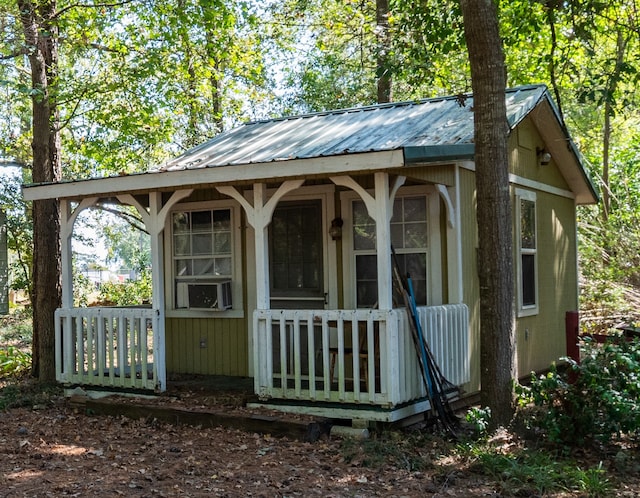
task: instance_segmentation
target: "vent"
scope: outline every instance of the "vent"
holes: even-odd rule
[[[182,309],[222,311],[232,308],[231,280],[223,280],[221,281],[204,281],[178,282],[176,292],[176,307]]]

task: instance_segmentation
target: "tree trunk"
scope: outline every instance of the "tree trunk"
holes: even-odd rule
[[[481,336],[480,340],[482,404],[492,410],[491,424],[493,428],[510,423],[514,411],[513,380],[516,376],[513,296],[514,298],[512,215],[509,187],[507,141],[509,128],[506,116],[505,89],[506,84],[504,58],[499,31],[496,6],[493,0],[460,0],[471,69],[473,91],[475,152],[479,249],[478,265],[479,269]]]
[[[53,87],[56,83],[58,56],[58,33],[54,17],[56,9],[55,1],[43,2],[35,4],[27,0],[18,0],[26,45],[31,48],[29,55],[33,91],[32,100],[33,120],[32,129],[33,171],[32,175],[34,183],[58,181],[61,177],[59,119]],[[32,305],[33,303],[33,374],[45,382],[55,381],[55,353],[54,312],[61,304],[61,276],[60,218],[59,203],[55,200],[33,201],[33,228],[34,236]]]

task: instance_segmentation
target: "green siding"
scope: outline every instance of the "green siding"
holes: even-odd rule
[[[441,165],[437,166],[421,166],[404,168],[401,172],[409,178],[437,184],[441,184],[447,186],[451,186],[455,185],[455,167],[452,165]]]
[[[462,248],[463,282],[463,300],[469,309],[470,331],[470,356],[471,360],[470,381],[464,388],[466,392],[472,393],[478,391],[480,387],[480,324],[479,291],[477,257],[477,250],[478,244],[477,233],[475,173],[461,168],[460,173],[461,218]]]
[[[210,375],[248,376],[248,358],[249,354],[247,320],[235,318],[177,318],[173,317],[166,320],[166,344],[167,372],[172,373],[188,373]]]
[[[515,175],[546,184],[551,186],[569,191],[570,189],[567,183],[557,167],[553,157],[550,164],[543,166],[538,165],[537,148],[542,148],[544,144],[530,118],[526,118],[511,135],[509,140],[510,160],[510,171]]]
[[[538,192],[536,205],[538,222],[538,251],[537,264],[539,312],[536,316],[517,318],[516,325],[519,375],[523,376],[533,371],[538,371],[548,368],[550,364],[566,354],[565,323],[565,312],[577,310],[578,306],[577,268],[575,207],[572,200]]]

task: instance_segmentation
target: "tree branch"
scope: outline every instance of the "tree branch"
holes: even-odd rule
[[[91,4],[84,4],[80,3],[72,4],[62,9],[53,15],[53,19],[56,19],[60,17],[65,13],[70,10],[77,8],[101,8],[116,7],[126,5],[135,1],[136,0],[124,0],[120,2],[107,3]]]

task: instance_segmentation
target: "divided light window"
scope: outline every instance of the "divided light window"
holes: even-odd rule
[[[537,257],[536,193],[519,189],[516,194],[516,212],[518,224],[519,250],[518,267],[518,286],[519,312],[520,316],[532,314],[536,314],[538,310],[537,269],[538,264]]]
[[[397,254],[400,270],[403,275],[410,274],[412,279],[417,305],[427,305],[427,265],[428,245],[427,196],[423,196],[397,197],[394,202],[393,213],[390,227],[391,233],[391,242]],[[353,247],[355,258],[356,290],[356,302],[358,308],[374,307],[377,302],[377,267],[375,222],[368,214],[364,203],[357,199],[353,204]]]
[[[173,270],[176,287],[180,282],[219,281],[232,278],[233,264],[231,222],[231,208],[173,212],[172,217],[172,232]]]

